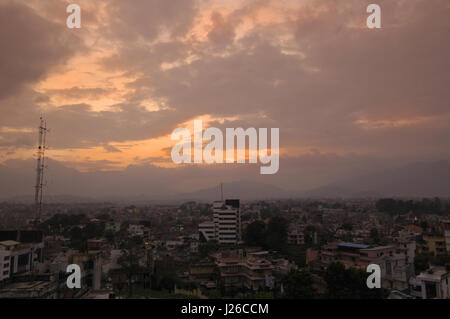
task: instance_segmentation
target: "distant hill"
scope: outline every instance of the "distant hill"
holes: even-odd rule
[[[289,192],[280,188],[270,185],[248,181],[235,181],[237,182],[223,183],[223,194],[224,198],[238,198],[244,200],[264,200],[285,198],[289,197]],[[215,187],[206,188],[198,191],[175,195],[174,197],[178,199],[189,200],[206,201],[210,202],[216,200],[220,200],[221,196],[220,191],[220,184]]]
[[[154,167],[137,167],[131,166],[123,171],[113,171],[79,172],[71,168],[67,168],[55,161],[49,161],[51,169],[48,173],[49,187],[44,190],[44,202],[69,203],[82,202],[86,203],[109,201],[113,202],[138,203],[176,202],[190,200],[211,202],[220,199],[219,175],[210,177],[208,183],[204,182],[198,185],[212,185],[217,180],[217,186],[201,188],[200,190],[183,193],[178,192],[181,187],[176,187],[174,180],[178,177],[173,170]],[[239,198],[245,200],[259,200],[318,197],[432,197],[436,196],[446,198],[450,197],[450,161],[441,161],[414,163],[387,170],[380,170],[360,176],[345,179],[341,178],[332,183],[306,191],[294,191],[259,182],[251,179],[239,180],[223,184],[224,198]],[[34,167],[34,161],[19,161],[11,163],[7,166],[0,164],[0,200],[29,203],[33,203]],[[193,178],[188,174],[182,176],[186,179]]]
[[[68,195],[44,195],[44,202],[55,203],[89,203],[98,202],[99,200],[95,198],[89,197],[78,196]],[[25,195],[21,196],[14,196],[6,198],[0,198],[0,201],[3,200],[10,202],[13,202],[29,204],[34,203],[34,196],[30,195]]]
[[[420,163],[414,163],[394,169],[378,172],[350,179],[337,182],[305,192],[303,196],[330,197],[374,197],[387,196],[432,197],[436,196],[441,197],[450,197],[450,161],[436,161],[438,162]]]

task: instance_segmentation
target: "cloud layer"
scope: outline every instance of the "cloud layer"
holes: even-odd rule
[[[0,111],[0,162],[31,158],[35,141],[39,113],[44,112],[52,131],[49,137],[49,156],[65,165],[90,172],[146,165],[160,166],[169,161],[167,150],[172,146],[168,136],[173,129],[197,118],[208,118],[210,125],[218,127],[280,127],[281,152],[280,175],[270,179],[278,185],[296,189],[319,185],[318,181],[325,181],[322,171],[309,167],[305,160],[314,156],[324,161],[322,167],[336,166],[328,176],[349,174],[351,167],[368,171],[373,164],[390,167],[401,162],[446,159],[450,158],[450,91],[447,86],[450,81],[450,4],[445,0],[377,1],[382,9],[382,30],[366,29],[366,4],[358,0],[340,1],[311,0],[259,1],[182,0],[172,1],[84,1],[78,1],[82,9],[82,29],[65,28],[65,7],[58,1],[11,1],[0,4]],[[229,168],[196,167],[201,177],[204,172],[216,179],[230,175]],[[156,178],[163,180],[169,173],[183,178],[182,170],[166,167]],[[213,182],[205,176],[189,187],[198,187]],[[292,182],[289,174],[283,174],[283,169],[306,177]],[[339,169],[340,158],[351,164],[354,157],[359,162]]]

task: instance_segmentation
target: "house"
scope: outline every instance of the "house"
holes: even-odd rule
[[[418,291],[420,291],[420,296],[424,299],[450,299],[450,267],[432,267],[415,278],[415,280],[410,282],[413,284],[412,290]]]

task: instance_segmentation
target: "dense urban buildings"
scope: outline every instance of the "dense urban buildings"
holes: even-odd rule
[[[439,299],[450,298],[450,256],[448,251],[450,202],[442,198],[435,206],[421,207],[425,200],[415,199],[416,208],[407,210],[401,208],[403,200],[371,199],[312,199],[257,201],[244,201],[237,199],[227,199],[222,201],[131,205],[107,203],[77,204],[46,204],[39,225],[30,224],[34,207],[24,204],[0,203],[0,298],[178,298],[230,298],[237,297],[266,298],[338,298],[343,294],[346,298]],[[367,265],[379,264],[381,272],[381,289],[369,289],[366,284]],[[69,275],[66,271],[68,264],[78,264],[81,270],[81,288],[69,289],[66,282]]]

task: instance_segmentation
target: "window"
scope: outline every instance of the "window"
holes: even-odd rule
[[[388,276],[392,275],[392,271],[391,264],[390,262],[386,262],[386,273]]]
[[[23,255],[19,255],[18,260],[18,265],[20,266],[24,266],[28,264],[29,262],[29,254],[21,254]]]
[[[436,298],[437,294],[436,287],[436,283],[426,282],[425,286],[426,292],[426,297],[429,298]]]

